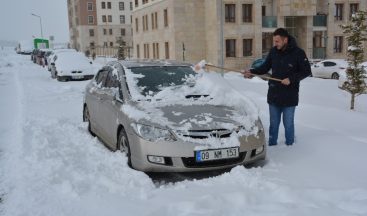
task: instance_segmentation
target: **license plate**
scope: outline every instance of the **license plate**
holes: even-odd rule
[[[73,76],[73,79],[83,79],[85,77],[81,75],[79,76]]]
[[[215,160],[218,160],[231,158],[235,158],[239,157],[239,148],[237,147],[231,147],[233,148],[216,149],[210,150],[206,150],[196,151],[195,154],[196,161],[199,162]]]

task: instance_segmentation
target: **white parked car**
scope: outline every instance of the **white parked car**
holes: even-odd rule
[[[339,78],[338,85],[339,88],[344,90],[345,89],[345,85],[349,84],[348,83],[346,71],[348,69],[343,69],[339,71],[339,76],[340,74]],[[366,85],[367,85],[367,62],[363,62],[362,65],[363,67],[364,65],[365,76],[366,76],[364,80]],[[366,93],[367,95],[367,87],[364,93]]]
[[[327,59],[329,60],[324,60],[315,64],[311,66],[312,76],[315,77],[333,79],[338,79],[339,77],[339,71],[343,69],[346,69],[348,65],[348,63],[346,60],[342,59]]]
[[[53,60],[55,56],[57,53],[66,52],[78,52],[74,49],[57,49],[50,51],[52,52],[47,58],[48,65],[47,66],[48,71],[51,71],[51,63],[54,63],[54,60]]]
[[[81,80],[92,79],[95,74],[95,70],[92,64],[92,61],[87,58],[83,53],[77,52],[62,52],[55,55],[53,60],[51,74],[52,78],[57,78],[58,81]]]

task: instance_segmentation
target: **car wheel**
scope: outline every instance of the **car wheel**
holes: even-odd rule
[[[339,74],[335,72],[334,72],[331,77],[333,79],[334,79],[338,80],[339,78]]]
[[[95,133],[93,133],[91,129],[90,116],[89,111],[87,107],[88,106],[84,106],[83,113],[83,120],[84,122],[88,122],[88,131],[92,136],[96,136]]]
[[[125,152],[126,155],[128,159],[128,164],[131,168],[132,167],[131,160],[131,154],[130,147],[127,135],[125,130],[122,128],[119,133],[118,140],[118,148],[121,152]]]

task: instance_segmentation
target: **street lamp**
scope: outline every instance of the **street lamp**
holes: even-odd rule
[[[43,34],[42,25],[42,21],[41,16],[37,15],[33,13],[31,15],[39,18],[40,20],[41,36],[42,40],[43,38]]]

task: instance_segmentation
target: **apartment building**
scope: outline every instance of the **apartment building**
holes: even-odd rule
[[[133,31],[134,57],[141,58],[172,59],[195,62],[205,59],[209,62],[227,67],[240,68],[248,67],[254,59],[266,56],[272,45],[272,34],[275,29],[281,27],[286,28],[296,39],[299,46],[304,49],[308,57],[313,59],[334,58],[346,58],[347,41],[339,26],[349,22],[352,14],[359,9],[367,8],[367,0],[184,0],[134,0],[133,23]]]
[[[95,53],[98,55],[112,55],[116,54],[120,39],[124,41],[127,48],[127,56],[129,56],[129,52],[132,47],[132,29],[131,25],[132,21],[132,15],[133,5],[131,0],[111,0],[107,1],[101,0],[68,0],[69,31],[70,33],[70,46],[80,51],[85,52]]]

